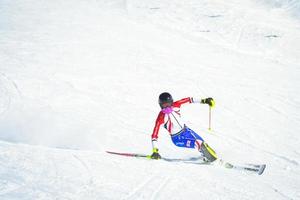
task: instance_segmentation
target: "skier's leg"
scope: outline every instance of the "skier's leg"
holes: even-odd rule
[[[179,147],[190,148],[195,148],[196,142],[195,137],[192,136],[189,131],[185,128],[178,133],[171,136],[172,141],[175,145]]]
[[[188,148],[195,148],[199,150],[200,152],[201,145],[204,141],[203,138],[196,133],[192,130],[185,126],[180,132],[171,136],[173,142],[176,146]]]
[[[196,140],[195,143],[195,149],[199,151],[200,153],[202,143],[204,142],[200,140]]]
[[[179,147],[190,148],[195,148],[195,139],[193,138],[186,138],[184,132],[180,132],[179,134],[172,135],[171,137],[172,141],[175,145]]]
[[[216,160],[217,159],[217,155],[215,151],[205,142],[204,142],[201,144],[200,151],[209,162],[212,162]]]
[[[192,130],[187,127],[186,126],[183,130],[176,134],[171,136],[171,138],[174,144],[179,147],[190,148],[194,148],[198,150],[206,159],[207,161],[212,162],[217,159],[217,156],[214,150],[210,147],[208,145],[206,142],[204,142],[203,138],[196,133]]]
[[[187,127],[186,128],[191,135],[195,138],[195,148],[208,160],[206,161],[212,162],[216,160],[217,158],[216,152],[203,140],[201,136],[200,136],[192,130]]]

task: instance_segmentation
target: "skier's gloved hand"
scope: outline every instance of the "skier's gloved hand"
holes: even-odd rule
[[[158,149],[157,148],[153,148],[153,152],[151,156],[151,159],[157,159],[155,160],[160,159],[161,159],[161,157],[158,152]]]
[[[209,97],[210,98],[201,99],[201,103],[206,104],[207,104],[211,107],[214,107],[215,106],[215,102],[213,98]]]

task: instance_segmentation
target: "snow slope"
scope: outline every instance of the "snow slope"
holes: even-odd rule
[[[299,112],[300,40],[299,1],[269,1],[247,0],[243,1],[185,0],[106,0],[66,1],[0,0],[0,199],[185,199],[189,198],[216,199],[300,199],[300,154],[299,147],[300,117]],[[168,90],[177,99],[188,96],[214,97],[217,104],[213,111],[212,132],[208,132],[208,109],[206,105],[189,105],[183,108],[182,112],[188,125],[202,135],[223,159],[238,163],[249,162],[268,164],[264,176],[255,176],[222,168],[126,158],[106,154],[105,150],[128,152],[151,153],[150,137],[159,108],[157,104],[158,94]],[[161,155],[174,158],[185,158],[197,155],[195,151],[177,148],[171,143],[166,131],[161,130],[159,144]]]

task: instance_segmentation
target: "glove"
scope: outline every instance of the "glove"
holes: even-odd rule
[[[202,98],[201,103],[206,104],[207,104],[211,107],[214,107],[215,106],[215,102],[213,98],[210,97],[208,98],[203,99]]]
[[[155,160],[161,159],[161,157],[158,152],[158,149],[157,148],[153,148],[153,152],[151,156],[151,159],[157,159]]]

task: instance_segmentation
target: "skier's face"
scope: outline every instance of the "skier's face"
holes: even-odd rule
[[[172,105],[172,102],[166,102],[162,104],[162,109],[169,107],[173,106]]]

